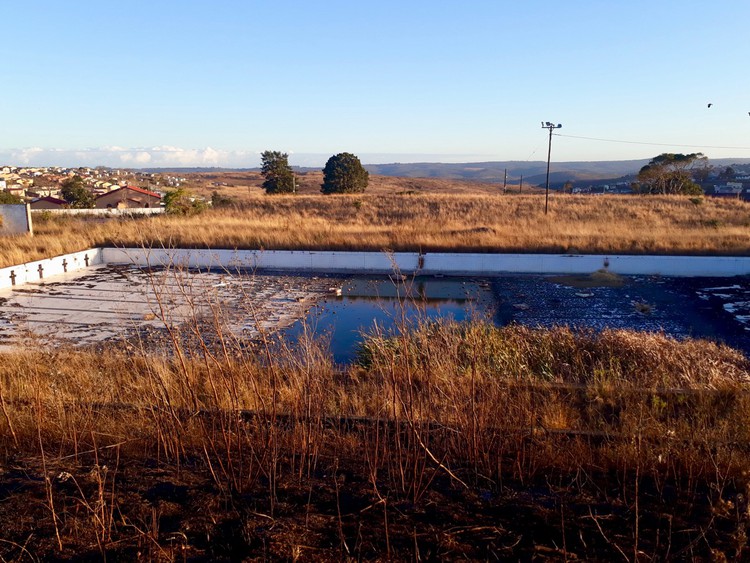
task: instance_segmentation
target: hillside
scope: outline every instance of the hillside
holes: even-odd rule
[[[452,194],[497,194],[502,192],[502,185],[470,179],[429,178],[415,177],[396,177],[371,173],[366,193],[370,195]],[[200,196],[209,197],[215,191],[224,196],[231,197],[240,202],[264,194],[262,187],[263,179],[259,171],[220,171],[216,172],[186,173],[187,187]],[[313,170],[300,172],[295,170],[298,192],[302,195],[319,195],[322,182],[322,172]],[[525,181],[522,187],[516,182],[509,181],[507,187],[508,193],[534,193],[539,190]]]
[[[522,175],[525,182],[532,184],[540,184],[545,181],[546,171],[546,161],[499,161],[497,162],[462,163],[457,164],[427,163],[369,165],[365,167],[372,173],[392,176],[464,179],[487,182],[502,182],[506,169],[509,179],[517,182]],[[551,171],[556,181],[603,179],[618,177],[637,172],[648,160],[628,160],[624,161],[560,162],[554,162],[551,167]]]
[[[443,163],[437,162],[370,164],[363,165],[372,174],[371,183],[375,189],[382,185],[394,190],[444,191],[444,185],[427,183],[409,184],[413,178],[462,181],[450,184],[461,191],[478,189],[483,191],[479,183],[502,184],[506,170],[508,183],[517,186],[522,177],[525,186],[544,185],[546,178],[546,161],[488,161],[467,163]],[[553,187],[561,185],[567,181],[579,182],[612,180],[635,175],[650,159],[633,160],[587,161],[551,162],[550,182]],[[236,169],[206,168],[186,168],[164,169],[143,169],[144,172],[161,173],[169,172],[214,179],[219,182],[228,177],[234,177],[237,184],[260,186],[259,168]],[[303,193],[309,193],[308,186],[317,181],[316,176],[320,174],[320,169],[292,166],[300,176],[303,186]],[[749,158],[710,159],[709,163],[717,168],[750,163]],[[378,180],[376,176],[398,178],[397,180]]]

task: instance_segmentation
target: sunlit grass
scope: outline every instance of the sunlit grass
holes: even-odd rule
[[[162,216],[130,219],[122,218],[47,217],[34,214],[36,236],[0,240],[0,263],[5,266],[100,245],[212,248],[355,250],[494,252],[707,254],[746,255],[750,250],[750,204],[743,201],[708,198],[699,206],[682,197],[588,196],[553,196],[548,216],[543,213],[543,197],[536,195],[511,196],[452,194],[394,195],[363,194],[348,196],[303,195],[247,198],[241,207],[212,210],[193,217]]]

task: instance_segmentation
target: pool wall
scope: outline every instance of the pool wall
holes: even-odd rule
[[[64,275],[104,263],[103,258],[103,248],[92,248],[78,252],[20,264],[0,269],[0,289],[6,289],[32,282],[42,281],[50,277]]]
[[[20,264],[0,269],[0,289],[6,289],[74,272],[101,264],[122,264],[143,267],[173,266],[206,269],[245,270],[345,274],[390,274],[398,272],[408,275],[483,276],[503,275],[508,273],[531,274],[586,274],[605,268],[614,273],[625,275],[649,275],[707,277],[750,275],[750,257],[601,255],[484,254],[474,253],[410,253],[310,251],[268,251],[234,250],[112,248],[92,248],[78,252]]]
[[[605,268],[614,273],[625,275],[704,276],[730,276],[750,274],[750,257],[708,256],[580,255],[514,254],[449,253],[377,252],[218,250],[179,249],[101,248],[103,262],[111,264],[130,264],[138,266],[176,266],[193,268],[264,270],[304,272],[337,273],[389,274],[395,271],[408,274],[459,276],[474,275],[488,276],[512,273],[547,274],[586,274]]]

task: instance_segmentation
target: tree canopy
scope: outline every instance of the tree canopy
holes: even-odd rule
[[[20,204],[24,202],[21,197],[17,196],[6,191],[2,190],[0,193],[0,204]]]
[[[289,193],[296,193],[296,185],[293,171],[288,162],[288,154],[277,151],[264,151],[261,155],[261,172],[264,177],[264,181],[262,186],[268,194]]]
[[[62,184],[61,195],[64,200],[73,208],[93,208],[95,200],[93,193],[84,186],[83,180],[80,176],[76,175],[71,178],[66,179]]]
[[[700,165],[706,166],[707,158],[701,153],[684,154],[664,153],[653,159],[639,171],[635,188],[639,193],[656,194],[680,194],[695,195],[703,193],[702,188],[694,182],[693,177],[694,170]]]
[[[323,183],[321,187],[321,192],[325,194],[340,193],[354,193],[363,192],[368,184],[369,178],[369,174],[362,165],[358,157],[350,153],[344,152],[333,156],[329,158],[323,170]]]
[[[181,187],[174,190],[168,191],[163,198],[166,213],[174,215],[186,215],[186,216],[198,214],[206,209],[206,205],[204,201],[195,197],[195,196],[185,188]]]

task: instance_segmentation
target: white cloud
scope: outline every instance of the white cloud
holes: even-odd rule
[[[211,167],[246,168],[259,166],[259,158],[257,153],[252,151],[233,151],[219,150],[209,147],[194,149],[164,145],[162,146],[129,148],[118,146],[109,146],[71,150],[35,147],[0,150],[0,164],[34,166],[55,166],[76,167],[80,166],[141,167]]]
[[[152,159],[152,157],[150,153],[146,151],[140,151],[136,152],[124,152],[120,154],[120,159],[123,164],[132,165],[144,165],[150,163]]]
[[[145,147],[123,147],[114,145],[82,149],[64,149],[33,147],[18,149],[0,149],[0,165],[90,167],[99,166],[137,168],[220,167],[231,168],[251,168],[260,166],[260,150],[228,151],[210,147],[198,148],[184,148],[168,145]],[[359,158],[366,164],[401,162],[466,162],[492,160],[489,155],[390,154],[360,154]],[[332,154],[316,153],[297,153],[284,149],[290,156],[290,165],[306,167],[322,167]]]

